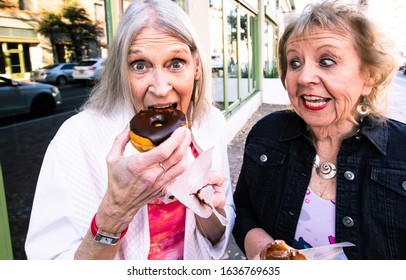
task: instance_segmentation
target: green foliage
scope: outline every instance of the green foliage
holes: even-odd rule
[[[97,42],[97,37],[103,35],[103,29],[89,19],[85,9],[79,5],[76,1],[64,1],[64,3],[60,13],[50,12],[45,13],[41,20],[38,23],[37,32],[49,38],[53,45],[64,42],[70,42],[78,60],[82,59],[82,48],[89,48],[89,42]]]
[[[36,31],[41,34],[47,37],[50,37],[52,43],[56,42],[55,41],[54,35],[58,34],[59,33],[65,33],[67,28],[65,24],[62,20],[62,19],[61,15],[59,15],[53,12],[47,12],[43,17],[39,23],[39,24]]]
[[[277,66],[274,66],[272,69],[271,74],[271,78],[278,78],[279,76],[278,70]]]
[[[263,74],[264,78],[278,78],[279,76],[278,70],[275,60],[274,60],[272,64],[272,68],[271,71],[267,71],[266,69],[263,70]]]

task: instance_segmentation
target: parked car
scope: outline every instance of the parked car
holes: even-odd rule
[[[69,82],[74,81],[72,74],[73,73],[73,69],[78,63],[59,63],[57,64],[49,65],[39,69],[31,72],[31,81],[46,83],[52,83],[61,86],[65,85]]]
[[[91,82],[95,82],[99,80],[101,74],[104,69],[105,59],[103,58],[91,58],[87,59],[84,59],[80,61],[78,65],[74,67],[73,74],[72,74],[74,79],[86,83]]]
[[[21,82],[0,76],[0,117],[4,117],[26,113],[30,113],[34,116],[40,116],[49,114],[55,110],[56,106],[61,105],[61,95],[59,89],[53,85],[31,82]]]

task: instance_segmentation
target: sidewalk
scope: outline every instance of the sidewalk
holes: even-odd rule
[[[234,191],[237,182],[241,167],[243,159],[245,140],[249,132],[254,124],[260,119],[270,113],[279,110],[285,109],[288,107],[285,105],[280,105],[262,104],[254,114],[250,118],[229,144],[228,147],[228,154],[230,166],[230,173],[231,181]],[[228,246],[227,252],[230,260],[241,260],[246,259],[245,255],[241,251],[235,243],[234,239],[232,238]]]

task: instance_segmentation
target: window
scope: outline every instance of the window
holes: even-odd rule
[[[237,6],[233,3],[229,1],[225,1],[224,13],[226,17],[226,40],[227,44],[226,46],[225,53],[227,64],[227,71],[228,75],[227,86],[225,93],[227,96],[223,99],[228,103],[223,105],[225,110],[227,111],[229,106],[238,101],[239,95],[238,72],[241,67],[239,65],[240,62],[238,58],[238,42],[239,38],[238,35],[239,33],[237,19],[238,21],[238,13]]]
[[[277,46],[277,35],[276,28],[272,23],[268,22],[265,23],[264,34],[265,32],[264,39],[264,65],[263,74],[264,78],[274,78],[278,76],[277,71],[277,52],[276,54]]]
[[[210,30],[211,66],[213,79],[215,100],[220,104],[224,102],[224,83],[223,79],[224,75],[224,59],[223,36],[223,11],[222,0],[210,0],[210,22],[209,26]]]
[[[77,64],[66,64],[62,66],[61,69],[62,70],[70,70],[74,68]]]
[[[171,0],[174,2],[178,4],[182,9],[186,11],[186,1],[188,0]]]
[[[251,96],[256,90],[256,77],[255,52],[258,43],[255,39],[257,35],[257,19],[256,15],[236,1],[226,0],[210,0],[210,35],[211,61],[212,71],[215,93],[215,100],[223,110],[225,114],[229,113],[232,109],[245,99]]]
[[[19,0],[18,3],[19,9],[21,10],[25,10],[24,0]]]

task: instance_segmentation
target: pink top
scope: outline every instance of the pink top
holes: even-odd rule
[[[156,199],[148,204],[148,214],[150,230],[150,249],[148,257],[149,260],[178,260],[183,259],[185,225],[186,211],[186,207],[177,200],[166,204],[159,199]]]
[[[159,199],[156,199],[149,203],[148,204],[148,213],[150,232],[150,249],[148,257],[149,260],[179,260],[183,259],[184,249],[185,222],[186,218],[186,207],[177,200],[166,204]],[[191,143],[190,147],[195,158],[199,155],[192,143]]]
[[[298,224],[296,229],[294,249],[302,249],[323,246],[331,244],[335,244],[335,213],[336,209],[335,200],[326,200],[319,197],[308,188],[304,199]]]

